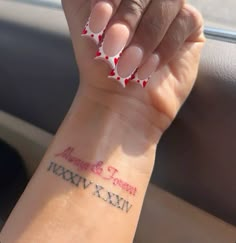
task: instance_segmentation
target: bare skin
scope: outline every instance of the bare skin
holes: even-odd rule
[[[153,168],[156,148],[163,133],[171,123],[192,89],[197,74],[201,50],[205,41],[202,31],[202,17],[196,10],[180,1],[125,1],[115,0],[110,2],[113,8],[113,16],[109,22],[108,28],[118,21],[127,24],[130,37],[124,53],[131,46],[135,44],[141,47],[142,53],[138,68],[141,68],[152,54],[158,54],[160,62],[145,89],[134,83],[129,83],[125,89],[115,80],[106,78],[110,71],[109,66],[103,62],[93,59],[98,47],[93,41],[80,36],[93,7],[100,1],[77,0],[63,0],[63,6],[71,33],[75,54],[80,72],[80,86],[72,106],[36,172],[1,232],[0,239],[2,243],[55,243],[69,243],[82,242],[87,243],[100,242],[127,243],[132,242],[134,236],[146,190]],[[152,22],[152,28],[142,29],[142,20],[145,27],[145,21]],[[153,8],[161,14],[154,16]],[[169,6],[163,7],[166,2],[173,5]],[[144,38],[148,33],[151,38]],[[147,34],[140,35],[144,30]]]

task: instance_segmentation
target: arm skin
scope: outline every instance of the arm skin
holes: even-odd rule
[[[129,243],[133,240],[147,186],[153,169],[156,147],[163,132],[170,124],[193,87],[197,74],[201,50],[204,44],[205,40],[202,30],[203,23],[202,18],[198,11],[189,6],[184,6],[180,16],[187,17],[176,22],[179,28],[173,28],[166,42],[178,48],[174,51],[170,50],[171,57],[168,63],[160,65],[158,69],[152,76],[144,91],[139,85],[129,85],[125,90],[116,82],[106,78],[110,71],[108,65],[94,61],[94,55],[98,49],[93,43],[81,38],[81,33],[90,13],[91,1],[85,0],[64,0],[62,2],[71,34],[75,55],[80,71],[80,89],[66,118],[36,172],[0,234],[0,243]],[[188,29],[189,18],[194,28]],[[166,15],[161,14],[159,22],[165,23],[161,18]],[[177,46],[173,40],[180,40]],[[182,44],[183,36],[188,37]],[[176,39],[176,33],[182,37]],[[126,2],[135,3],[131,0]],[[162,26],[164,29],[169,26]],[[151,21],[153,16],[149,16]]]
[[[138,221],[144,197],[153,167],[156,147],[160,133],[149,124],[142,120],[140,115],[140,122],[131,125],[132,115],[129,115],[129,119],[125,116],[127,112],[125,107],[120,106],[120,113],[113,111],[84,96],[78,96],[75,100],[66,118],[41,163],[3,229],[0,236],[1,243],[48,243],[70,243],[81,242],[86,243],[101,242],[124,243],[132,242]],[[89,167],[89,163],[94,164],[99,161],[105,162],[101,167]],[[68,147],[74,150],[69,154],[63,153]],[[75,156],[77,160],[72,163],[71,156]],[[87,162],[85,167],[80,166],[82,162]],[[137,119],[137,113],[132,117]],[[99,170],[102,166],[103,171]]]

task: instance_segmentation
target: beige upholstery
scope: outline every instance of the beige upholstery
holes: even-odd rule
[[[189,98],[170,129],[166,133],[162,140],[157,153],[157,161],[153,179],[154,182],[199,207],[231,223],[236,225],[236,136],[236,44],[208,40],[203,53],[198,80]]]

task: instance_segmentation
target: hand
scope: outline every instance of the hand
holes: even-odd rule
[[[181,106],[189,94],[196,78],[200,57],[200,53],[205,41],[203,33],[203,21],[199,12],[189,5],[185,4],[183,0],[123,0],[97,1],[81,0],[63,0],[63,5],[71,33],[76,58],[80,71],[80,83],[79,96],[84,96],[116,112],[122,112],[126,117],[134,115],[133,123],[137,120],[145,118],[148,124],[152,126],[155,131],[163,132],[173,120]],[[110,65],[94,59],[98,50],[98,56],[108,60]],[[83,30],[86,36],[93,34],[91,39],[80,37]],[[114,66],[114,57],[120,58],[118,64]],[[113,79],[107,78],[112,69]],[[91,13],[89,26],[85,26]],[[98,49],[98,40],[101,41],[102,46]],[[139,83],[132,82],[130,78]],[[120,83],[127,88],[123,88]],[[136,69],[135,77],[133,74]]]

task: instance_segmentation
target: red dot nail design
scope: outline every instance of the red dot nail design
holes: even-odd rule
[[[150,77],[146,79],[142,80],[138,78],[137,71],[137,69],[131,77],[130,80],[133,82],[135,82],[139,84],[144,88],[146,87],[149,81]]]
[[[110,77],[115,76],[115,73],[114,68],[110,73],[109,77],[110,75]]]
[[[85,27],[82,33],[82,35],[86,35],[87,33],[87,29]]]
[[[118,58],[114,58],[114,62],[116,66],[117,64],[119,59]]]
[[[98,37],[100,43],[102,40],[102,35],[100,35]]]
[[[145,88],[148,82],[149,81],[143,81],[142,84],[143,88]]]
[[[96,56],[97,57],[101,56],[101,52],[97,51]]]
[[[98,53],[100,54],[98,56],[97,53],[95,59],[100,59],[108,63],[108,64],[112,69],[116,69],[115,68],[118,62],[121,55],[121,53],[119,53],[113,57],[111,57],[105,54],[104,50],[103,49],[103,44],[102,42],[97,52]]]
[[[101,43],[103,36],[105,30],[100,31],[102,32],[97,33],[93,33],[90,28],[89,25],[89,21],[88,21],[85,27],[82,32],[82,36],[91,38],[98,46],[100,42]]]
[[[131,79],[129,78],[131,77],[123,78],[120,76],[119,75],[117,71],[117,65],[114,70],[113,68],[112,71],[111,71],[109,76],[108,77],[113,79],[117,81],[125,88],[128,84]]]
[[[115,69],[112,69],[108,77],[113,79],[117,81],[125,88],[128,84],[130,81],[135,82],[139,84],[144,88],[145,88],[148,83],[149,79],[143,80],[138,79],[136,76],[137,76],[137,70],[129,77],[123,78],[120,76],[119,75],[117,70],[117,66],[116,64]]]

